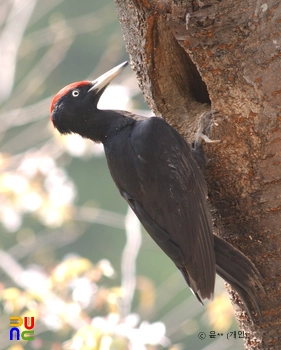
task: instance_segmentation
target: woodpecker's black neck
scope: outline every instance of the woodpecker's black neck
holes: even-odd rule
[[[77,126],[79,130],[74,130],[72,131],[79,134],[83,137],[88,138],[95,142],[100,142],[104,143],[107,139],[113,137],[122,129],[130,125],[133,125],[136,121],[131,113],[125,111],[105,110],[99,110],[97,109],[93,115],[85,116],[80,122]]]

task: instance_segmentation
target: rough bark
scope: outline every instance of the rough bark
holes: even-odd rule
[[[147,102],[156,115],[163,117],[189,140],[193,140],[198,124],[198,119],[203,112],[213,110],[213,116],[207,129],[211,138],[221,140],[220,144],[207,144],[204,148],[208,160],[207,175],[210,201],[216,210],[215,221],[219,234],[247,255],[255,264],[264,278],[266,295],[261,294],[264,321],[256,319],[254,326],[247,317],[236,293],[230,290],[240,328],[251,334],[245,341],[246,349],[281,349],[281,214],[281,82],[281,4],[279,0],[220,0],[193,1],[189,0],[115,0],[125,40],[132,64]]]

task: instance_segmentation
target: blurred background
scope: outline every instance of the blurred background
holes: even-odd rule
[[[215,299],[203,307],[192,294],[173,264],[144,231],[119,194],[109,174],[102,147],[78,136],[60,136],[49,121],[49,109],[52,98],[60,89],[71,82],[95,78],[120,63],[128,59],[113,0],[90,1],[86,0],[1,0],[0,5],[0,143],[0,349],[95,349],[99,350],[186,349],[243,349],[243,340],[234,320],[232,308],[222,280],[217,278]],[[144,115],[150,115],[131,69],[127,67],[106,90],[99,104],[99,108],[128,110]],[[35,318],[34,341],[11,341],[9,337],[11,315]]]

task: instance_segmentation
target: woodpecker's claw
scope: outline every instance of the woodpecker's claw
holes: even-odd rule
[[[220,140],[213,140],[211,139],[206,135],[201,132],[197,132],[196,137],[197,139],[201,139],[200,138],[204,140],[207,143],[218,143],[222,141]],[[197,142],[199,141],[197,140],[196,140]]]
[[[195,148],[201,144],[201,139],[202,139],[207,143],[218,143],[222,141],[220,140],[213,140],[211,139],[206,135],[204,133],[205,130],[210,128],[210,120],[213,114],[212,112],[205,112],[200,116],[198,124],[198,129],[195,138],[195,143],[194,141]]]

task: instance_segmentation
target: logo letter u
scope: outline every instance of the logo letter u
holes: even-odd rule
[[[33,329],[34,327],[34,317],[24,317],[24,327],[29,330]],[[29,323],[31,324],[29,326],[28,322]],[[28,321],[29,318],[29,322]]]
[[[34,331],[23,331],[21,335],[21,338],[24,340],[34,340]]]
[[[20,340],[20,332],[18,328],[14,327],[10,329],[10,340]],[[14,339],[14,333],[16,333],[16,339]]]
[[[20,327],[23,323],[23,321],[21,317],[17,316],[11,316],[10,319],[10,327]],[[12,321],[18,321],[18,323],[12,323]]]

